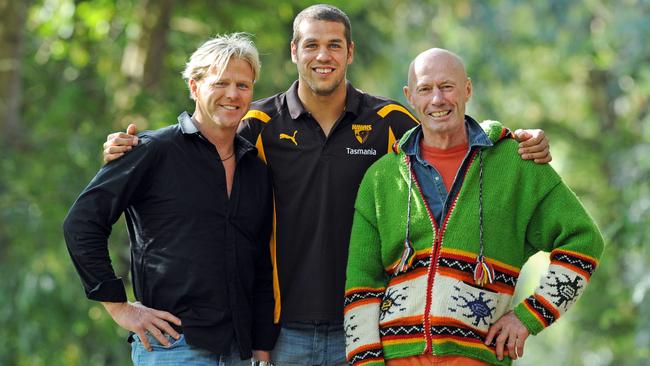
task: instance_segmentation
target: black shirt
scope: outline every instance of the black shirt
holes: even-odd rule
[[[326,137],[316,120],[305,110],[297,95],[298,81],[288,91],[253,103],[240,128],[240,134],[258,146],[259,154],[266,162],[271,171],[274,189],[276,222],[273,248],[275,269],[277,273],[274,284],[276,295],[276,318],[286,323],[296,321],[342,323],[345,273],[355,197],[362,178],[368,167],[386,153],[403,133],[417,124],[415,118],[401,105],[391,100],[366,94],[347,84],[345,111]]]
[[[227,196],[225,171],[215,148],[197,130],[187,113],[179,115],[179,124],[155,131],[140,133],[140,142],[129,154],[104,166],[77,199],[65,220],[64,233],[70,254],[84,285],[88,299],[121,303],[127,299],[121,279],[115,277],[108,253],[107,240],[117,219],[124,211],[131,244],[131,270],[136,299],[148,307],[170,312],[181,319],[183,332],[189,344],[220,354],[229,354],[233,335],[238,341],[242,358],[251,358],[251,349],[271,350],[278,330],[273,324],[272,270],[269,247],[272,213],[272,194],[268,170],[257,157],[254,146],[238,136],[235,143],[237,161],[231,195]]]

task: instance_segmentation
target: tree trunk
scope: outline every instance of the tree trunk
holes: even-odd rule
[[[0,0],[0,124],[1,142],[6,143],[5,147],[11,147],[17,145],[17,139],[23,134],[19,132],[20,124],[20,108],[22,92],[21,66],[22,60],[24,26],[28,1]]]
[[[142,0],[139,14],[140,32],[138,38],[130,41],[126,48],[123,56],[122,67],[123,73],[134,82],[136,93],[144,89],[151,92],[158,87],[161,73],[163,66],[164,56],[167,44],[167,36],[170,26],[170,21],[174,0]]]

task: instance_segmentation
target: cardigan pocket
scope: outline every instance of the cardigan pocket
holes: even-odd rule
[[[491,324],[499,318],[504,312],[503,308],[509,305],[510,296],[494,292],[485,288],[472,286],[460,280],[445,276],[437,276],[431,296],[439,298],[433,300],[430,315],[432,319],[432,325],[450,325],[477,330],[482,333],[487,332]],[[449,318],[455,320],[450,323]]]
[[[392,278],[385,291],[380,304],[380,315],[379,319],[380,325],[397,321],[399,323],[401,319],[416,316],[421,318],[424,311],[426,300],[426,272],[419,276],[413,277],[411,272],[406,273]]]

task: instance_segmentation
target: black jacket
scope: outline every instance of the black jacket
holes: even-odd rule
[[[237,338],[242,358],[250,358],[252,349],[271,350],[277,336],[277,328],[273,324],[273,306],[272,269],[269,246],[272,221],[272,190],[266,166],[257,158],[254,146],[240,137],[236,138],[236,168],[231,195],[227,197],[225,172],[216,149],[196,129],[186,112],[179,116],[179,124],[151,132],[141,133],[139,144],[125,156],[104,166],[80,195],[65,219],[64,233],[70,254],[83,283],[88,298],[99,301],[126,302],[126,293],[121,279],[116,277],[110,262],[107,242],[112,226],[124,211],[131,244],[131,272],[136,299],[148,307],[170,312],[182,320],[182,330],[189,344],[220,354],[229,354],[232,338]]]

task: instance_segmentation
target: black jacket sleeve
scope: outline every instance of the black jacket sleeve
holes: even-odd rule
[[[121,278],[116,277],[111,262],[108,250],[108,241],[113,225],[128,206],[147,174],[148,169],[152,164],[154,153],[152,141],[141,137],[138,145],[123,157],[102,167],[74,203],[63,222],[63,231],[69,253],[83,284],[87,298],[92,300],[114,302],[122,302],[127,300],[126,293]]]

